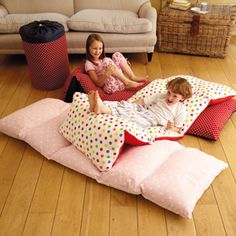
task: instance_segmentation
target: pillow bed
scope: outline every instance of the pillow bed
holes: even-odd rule
[[[206,108],[198,117],[193,123],[188,130],[187,133],[203,137],[209,139],[217,140],[224,125],[230,117],[235,110],[236,112],[236,100],[231,98],[231,99],[215,105],[211,105]]]
[[[183,137],[183,136],[202,111],[207,107],[210,102],[220,98],[226,98],[235,95],[235,91],[230,87],[215,83],[204,81],[192,76],[180,75],[187,79],[192,85],[194,94],[191,98],[184,101],[187,113],[187,116],[182,129],[180,133],[168,130],[164,127],[159,126],[144,129],[131,122],[106,114],[97,114],[89,112],[89,107],[87,95],[79,93],[75,93],[72,105],[70,111],[60,129],[61,134],[70,142],[89,158],[100,171],[107,171],[111,169],[120,153],[124,144],[124,143],[137,144],[146,144],[154,142],[155,140],[168,139],[177,139]],[[166,83],[176,77],[175,75],[164,80],[159,79],[152,82],[129,99],[130,101],[157,93],[166,93]]]
[[[65,83],[64,90],[65,97],[64,101],[68,102],[72,102],[74,92],[80,92],[87,93],[92,90],[96,91],[97,90],[102,100],[116,101],[127,100],[133,96],[137,91],[145,87],[148,83],[149,82],[145,82],[143,85],[138,87],[131,90],[127,90],[116,92],[112,94],[108,94],[104,92],[102,88],[96,86],[90,78],[88,74],[87,75],[84,68],[84,64],[80,64],[76,70],[68,77]]]
[[[66,118],[67,111],[70,105],[59,100],[47,98],[32,104],[5,117],[0,120],[0,131],[6,133],[11,136],[25,141],[46,157],[74,170],[78,172],[86,175],[94,179],[98,182],[133,194],[141,194],[146,198],[161,206],[186,218],[191,218],[193,210],[198,200],[214,179],[221,171],[227,167],[226,163],[196,149],[191,148],[187,148],[176,142],[165,140],[155,142],[151,145],[133,146],[125,145],[118,159],[112,169],[108,172],[100,172],[90,160],[72,144],[68,142],[58,131],[62,120]],[[14,124],[17,117],[17,125]]]

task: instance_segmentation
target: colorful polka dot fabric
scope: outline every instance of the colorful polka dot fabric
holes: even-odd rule
[[[193,97],[184,101],[187,111],[187,115],[184,126],[180,134],[173,131],[168,130],[164,127],[141,128],[134,123],[106,114],[102,115],[102,114],[97,115],[93,112],[89,112],[89,105],[87,95],[80,93],[75,93],[73,99],[70,111],[67,115],[66,119],[60,128],[60,132],[67,140],[73,144],[90,159],[100,171],[107,171],[111,169],[120,153],[125,142],[125,132],[127,132],[143,143],[151,143],[155,140],[160,139],[174,139],[181,138],[201,112],[206,108],[211,100],[217,99],[229,96],[234,96],[236,93],[233,89],[227,86],[220,84],[205,81],[192,76],[180,75],[182,77],[186,78],[191,84],[193,88]],[[178,76],[173,76],[164,80],[162,79],[155,80],[131,97],[129,101],[133,101],[140,98],[158,93],[166,93],[166,85],[168,81],[173,79]]]

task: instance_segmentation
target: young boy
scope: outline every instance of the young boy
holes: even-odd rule
[[[184,122],[185,118],[185,109],[182,103],[185,99],[192,97],[192,90],[191,86],[187,80],[181,77],[177,77],[167,83],[167,93],[154,95],[143,99],[139,99],[132,103],[125,101],[118,102],[106,101],[103,102],[99,96],[98,92],[92,91],[89,93],[88,98],[90,105],[90,111],[99,114],[108,114],[117,116],[130,121],[134,122],[140,126],[145,128],[160,125],[165,127],[170,130],[177,132],[180,132]]]

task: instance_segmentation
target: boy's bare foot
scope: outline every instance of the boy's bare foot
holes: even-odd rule
[[[98,93],[98,91],[96,91],[94,95],[94,104],[95,102],[94,111],[97,114],[111,114],[111,112],[110,108],[105,105],[101,99]]]
[[[93,90],[89,92],[88,95],[88,99],[90,106],[89,108],[90,112],[94,112],[95,104],[95,90],[94,92]]]

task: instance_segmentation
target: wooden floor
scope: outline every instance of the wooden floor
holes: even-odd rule
[[[124,236],[143,235],[152,236],[160,235],[177,236],[214,236],[219,235],[236,236],[236,112],[225,126],[218,141],[210,141],[187,135],[179,142],[187,146],[198,148],[228,163],[230,167],[221,173],[200,199],[194,211],[192,220],[186,220],[146,200],[140,196],[136,196],[107,187],[97,183],[93,180],[73,171],[45,158],[25,143],[0,133],[0,236],[13,235],[43,235],[77,235],[106,236],[110,235]],[[231,41],[227,57],[223,59],[215,59],[203,57],[160,53],[155,53],[151,63],[147,63],[145,54],[127,54],[136,73],[142,75],[149,74],[151,80],[178,74],[190,74],[210,81],[214,81],[229,85],[236,89],[236,35]],[[52,91],[40,91],[32,88],[24,56],[6,56],[0,55],[0,117],[3,117],[17,110],[43,98],[48,97],[63,99],[63,89]],[[74,55],[69,58],[72,71],[78,63],[82,61],[83,57]]]

